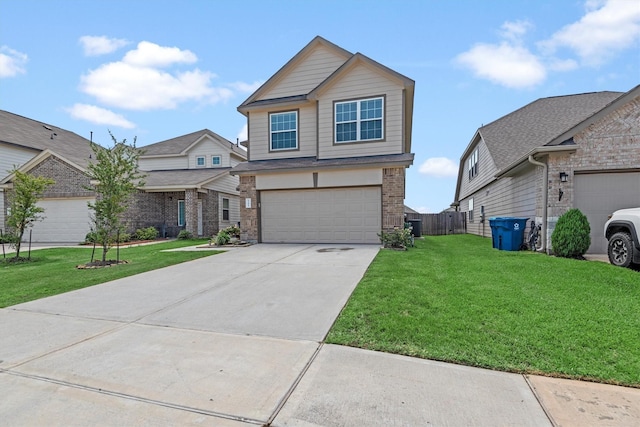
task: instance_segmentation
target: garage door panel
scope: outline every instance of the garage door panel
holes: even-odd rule
[[[261,223],[262,241],[267,242],[358,243],[380,243],[377,234],[381,228],[381,191],[379,187],[360,188],[264,191],[261,194]]]
[[[43,220],[35,223],[33,227],[32,238],[32,242],[53,242],[76,243],[84,241],[86,235],[90,230],[91,218],[87,203],[95,200],[87,198],[80,198],[78,199],[46,199],[38,201],[38,206],[44,208]]]
[[[585,214],[591,227],[591,244],[588,253],[598,253],[602,254],[607,252],[607,242],[603,234],[604,225],[611,213],[616,210],[620,209],[640,206],[640,173],[635,172],[627,173],[607,173],[575,175],[575,185],[574,190],[575,206]]]

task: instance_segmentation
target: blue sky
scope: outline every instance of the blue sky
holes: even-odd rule
[[[245,119],[235,108],[314,37],[321,36],[351,52],[360,52],[416,81],[412,152],[416,153],[414,165],[407,172],[406,204],[423,212],[439,212],[453,202],[459,158],[478,128],[541,97],[600,91],[627,91],[640,83],[640,0],[540,0],[304,1],[124,0],[0,0],[0,109],[62,127],[103,144],[110,143],[108,129],[120,140],[137,138],[138,147],[207,128],[232,141],[246,136]]]

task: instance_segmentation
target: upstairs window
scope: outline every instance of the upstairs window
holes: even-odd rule
[[[205,165],[205,156],[197,156],[196,159],[196,167],[204,167]]]
[[[341,143],[378,140],[383,139],[383,127],[384,99],[380,97],[355,101],[339,102],[335,102],[335,143]]]
[[[221,156],[212,156],[211,161],[212,166],[216,167],[221,165]]]
[[[470,180],[476,176],[477,176],[478,172],[478,148],[476,148],[471,155],[468,160],[468,172],[469,180]]]
[[[292,112],[272,113],[269,115],[270,127],[270,147],[272,151],[298,149],[298,142],[297,125],[298,115],[297,111],[290,111]]]

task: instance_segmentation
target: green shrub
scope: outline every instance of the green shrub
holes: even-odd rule
[[[561,215],[552,234],[551,239],[553,252],[558,256],[568,258],[580,258],[585,254],[589,247],[591,242],[590,237],[590,225],[585,215],[578,209],[573,208]]]
[[[11,233],[7,233],[0,236],[0,244],[14,244],[17,242],[18,238],[17,234]]]
[[[120,233],[118,237],[119,237],[118,243],[130,242],[131,240],[132,235],[129,233]]]
[[[135,238],[138,240],[154,240],[158,237],[159,233],[157,229],[155,227],[151,226],[143,229],[137,229],[135,233]]]
[[[222,230],[220,231],[219,231],[215,238],[215,244],[219,246],[225,245],[229,243],[231,239],[231,237],[226,231]]]
[[[394,230],[388,233],[383,231],[377,235],[380,237],[381,242],[385,248],[394,248],[405,249],[411,245],[411,234],[409,229],[395,227]]]
[[[184,229],[180,231],[177,236],[177,239],[183,239],[181,240],[191,239],[193,238],[193,234],[192,233]]]
[[[239,238],[240,236],[241,231],[239,227],[236,225],[231,225],[231,226],[224,228],[222,231],[226,232],[230,236]]]

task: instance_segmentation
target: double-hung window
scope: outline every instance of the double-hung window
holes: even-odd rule
[[[228,221],[230,218],[230,214],[229,207],[230,209],[229,203],[229,199],[227,198],[223,198],[222,201],[222,216],[224,221]]]
[[[211,161],[212,166],[216,167],[221,165],[221,156],[212,156]]]
[[[270,127],[270,147],[272,151],[279,150],[289,150],[298,148],[298,111],[288,111],[290,112],[272,113],[269,115]]]
[[[470,180],[476,176],[477,176],[478,172],[478,148],[476,148],[471,155],[468,160],[468,174],[469,180]]]
[[[384,98],[379,97],[354,101],[340,102],[335,102],[335,143],[341,143],[378,140],[383,139],[384,131],[383,127],[384,117]]]
[[[206,160],[205,156],[196,156],[196,167],[204,167],[205,165],[205,160]]]

